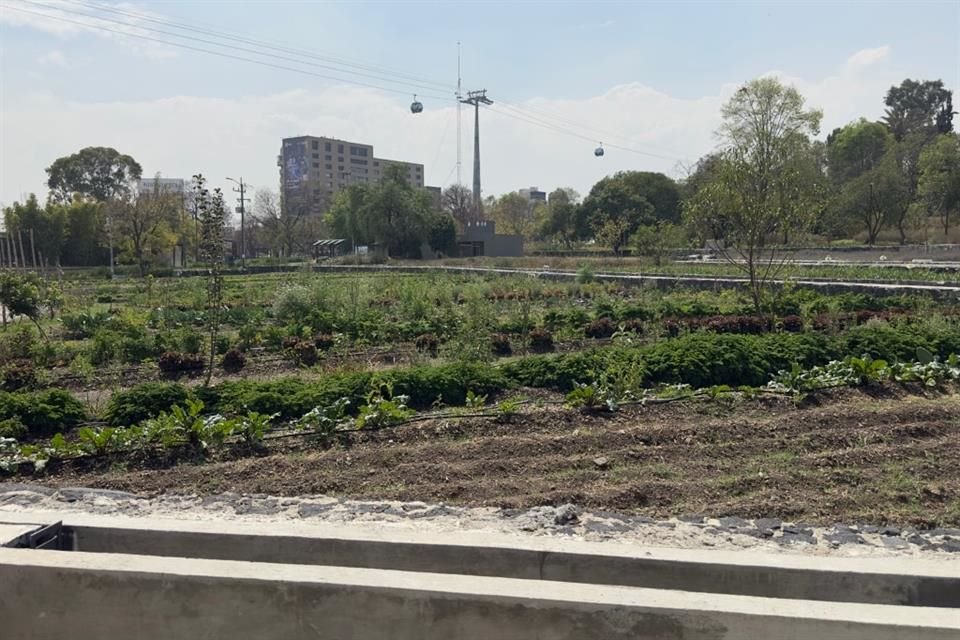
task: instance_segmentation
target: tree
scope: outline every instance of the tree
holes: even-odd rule
[[[217,351],[217,339],[219,332],[223,307],[223,280],[222,269],[224,262],[224,231],[227,215],[221,190],[217,188],[211,193],[206,187],[206,182],[201,173],[193,176],[194,200],[197,204],[200,233],[200,257],[207,269],[207,299],[205,319],[209,335],[209,359],[206,380],[206,385],[210,385]]]
[[[446,188],[441,195],[441,209],[453,217],[459,229],[463,229],[466,224],[476,220],[472,199],[472,190],[461,184],[455,184]]]
[[[176,231],[179,226],[183,205],[183,194],[162,190],[158,179],[154,179],[152,187],[137,191],[130,198],[113,200],[106,203],[107,213],[119,230],[123,246],[132,255],[141,276],[146,276],[149,256],[162,254],[169,250],[177,241]]]
[[[455,255],[457,252],[457,228],[454,218],[449,214],[442,212],[436,212],[430,215],[427,240],[431,249],[435,252],[447,255]]]
[[[1,272],[0,277],[0,303],[14,316],[25,316],[33,322],[42,336],[46,337],[40,322],[42,298],[42,284],[35,274],[28,273],[20,274],[9,272]]]
[[[772,242],[786,233],[793,234],[807,229],[814,220],[819,197],[809,179],[814,157],[809,137],[818,134],[821,111],[804,109],[804,99],[795,88],[785,86],[774,78],[762,78],[750,82],[735,93],[722,109],[722,123],[718,132],[723,144],[714,174],[685,207],[685,213],[692,224],[706,235],[715,239],[722,254],[747,274],[751,297],[757,312],[762,314],[767,286],[782,265]]]
[[[680,218],[680,189],[675,181],[661,173],[634,171],[623,171],[602,179],[595,184],[583,202],[584,216],[593,230],[605,227],[610,219],[622,219],[626,228],[626,237],[634,233],[639,226],[654,223],[659,220],[670,222],[678,222]]]
[[[45,207],[40,206],[34,194],[30,194],[24,205],[17,202],[4,210],[4,220],[8,231],[22,234],[26,240],[32,235],[34,247],[39,254],[38,260],[43,259],[59,265],[61,252],[67,237],[67,217],[64,208],[51,204]]]
[[[838,192],[834,200],[834,209],[839,217],[853,217],[867,231],[867,243],[873,246],[882,227],[895,223],[901,231],[901,242],[905,242],[905,216],[909,200],[909,189],[895,148],[896,142],[887,127],[880,123],[861,120],[834,131],[828,138],[827,152],[830,176]]]
[[[496,222],[497,228],[501,233],[522,235],[526,238],[532,237],[537,229],[537,223],[535,203],[515,192],[503,194],[489,209],[490,215]]]
[[[61,260],[63,264],[73,266],[91,266],[106,263],[104,240],[103,204],[77,199],[67,205],[53,205],[64,209],[67,220],[67,230],[66,239],[61,254]]]
[[[262,227],[267,244],[273,254],[290,256],[294,253],[303,236],[305,208],[292,206],[284,212],[281,207],[280,196],[275,192],[267,190],[256,190],[253,201],[253,219]]]
[[[546,238],[553,238],[569,248],[575,240],[586,238],[590,235],[590,230],[585,217],[583,208],[579,203],[580,198],[578,193],[572,189],[559,188],[549,194],[546,209],[540,221],[539,236]]]
[[[384,247],[389,255],[399,257],[420,257],[422,244],[427,241],[431,206],[429,196],[425,191],[413,189],[407,182],[402,167],[390,167],[381,183],[373,185],[354,185],[338,193],[326,217],[327,224],[340,236],[350,238],[359,244],[376,244]]]
[[[652,257],[657,266],[661,266],[663,257],[669,249],[681,248],[687,244],[687,238],[682,227],[668,222],[659,221],[652,225],[646,225],[639,227],[630,240],[640,255]]]
[[[905,79],[900,86],[890,88],[885,98],[886,110],[884,119],[897,140],[901,141],[911,133],[922,132],[929,136],[948,133],[953,130],[952,121],[954,113],[952,105],[952,92],[946,89],[941,80],[931,81],[920,81]]]
[[[47,169],[50,198],[55,201],[68,204],[76,194],[101,202],[116,199],[126,199],[133,193],[135,182],[140,179],[142,172],[141,166],[130,156],[122,154],[113,148],[105,147],[87,147],[72,155],[59,158]]]
[[[940,136],[921,153],[919,160],[920,174],[918,192],[922,202],[926,204],[929,210],[939,213],[946,237],[949,232],[951,213],[960,212],[960,136],[953,134],[946,134]]]

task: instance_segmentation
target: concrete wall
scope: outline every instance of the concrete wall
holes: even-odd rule
[[[923,561],[885,558],[864,560],[840,559],[826,567],[818,558],[784,558],[760,554],[660,550],[633,547],[621,550],[609,549],[607,545],[565,545],[559,548],[512,544],[505,540],[458,541],[456,537],[420,535],[415,539],[396,537],[374,540],[346,532],[317,531],[310,535],[285,534],[276,530],[267,535],[221,526],[219,531],[185,530],[186,522],[177,529],[72,526],[77,551],[105,552],[294,564],[326,565],[642,587],[782,598],[901,605],[960,608],[960,562],[953,571],[943,571]]]
[[[165,639],[175,638],[300,640],[306,638],[381,640],[529,640],[620,640],[757,640],[761,638],[835,640],[955,640],[960,632],[960,611],[954,610],[784,600],[595,585],[362,569],[0,548],[0,617],[4,638],[40,640]]]

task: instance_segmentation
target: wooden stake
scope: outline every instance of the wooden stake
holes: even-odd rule
[[[20,254],[20,260],[21,270],[26,271],[25,255],[22,231],[18,230],[17,234],[18,238]]]

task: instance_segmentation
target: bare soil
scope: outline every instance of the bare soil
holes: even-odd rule
[[[62,465],[30,481],[55,486],[82,486],[154,495],[168,493],[209,495],[225,492],[287,496],[322,494],[346,498],[433,502],[512,508],[573,503],[592,510],[612,510],[663,518],[695,513],[711,516],[776,517],[789,521],[825,524],[851,522],[927,527],[960,525],[960,394],[887,387],[880,389],[832,391],[798,404],[787,398],[771,397],[686,401],[664,405],[630,407],[613,414],[588,414],[554,405],[528,406],[508,423],[486,418],[431,420],[373,433],[359,433],[325,450],[298,438],[272,439],[256,454],[235,449],[206,460],[134,460],[120,458]]]

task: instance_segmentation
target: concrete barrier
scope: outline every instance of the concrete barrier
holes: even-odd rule
[[[71,638],[78,640],[109,638],[237,638],[480,639],[538,638],[543,640],[644,638],[700,640],[776,638],[939,640],[960,638],[960,561],[934,562],[900,558],[856,559],[668,549],[467,532],[432,534],[412,530],[325,524],[205,522],[47,513],[0,513],[0,544],[16,544],[28,530],[63,519],[64,551],[0,547],[0,638]]]
[[[381,640],[500,640],[537,638],[541,640],[603,639],[754,640],[759,638],[837,640],[956,640],[960,631],[960,611],[916,607],[908,609],[879,605],[816,602],[529,580],[350,568],[16,549],[0,549],[0,618],[5,637],[41,640],[69,637],[75,640],[200,638],[296,640],[311,638]]]

